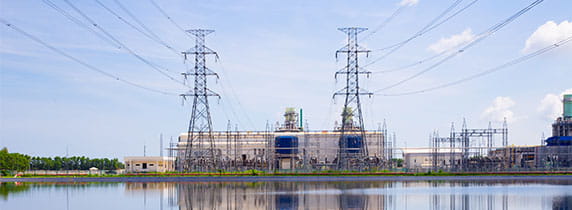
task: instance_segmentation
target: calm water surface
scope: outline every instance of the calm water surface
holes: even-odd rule
[[[572,181],[461,181],[353,182],[337,182],[181,182],[122,183],[0,183],[0,210],[35,209],[55,209],[59,210],[70,209],[188,209],[391,209],[503,209],[572,209]]]

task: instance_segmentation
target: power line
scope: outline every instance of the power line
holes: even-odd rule
[[[55,52],[74,61],[91,70],[101,74],[114,80],[122,82],[128,85],[149,91],[165,95],[174,96],[178,96],[178,94],[155,89],[144,86],[121,78],[111,73],[107,72],[89,64],[50,45],[38,38],[28,33],[3,19],[0,19],[0,22],[16,31],[34,41]]]
[[[373,35],[383,28],[392,20],[398,15],[400,14],[405,7],[407,7],[408,6],[404,5],[398,8],[386,19],[378,26],[375,28],[369,33],[364,36],[361,40],[362,42],[366,40]]]
[[[97,0],[94,1],[107,11],[116,17],[121,21],[140,33],[144,35],[146,37],[156,42],[161,45],[162,45],[178,56],[182,56],[181,54],[172,47],[159,38],[154,37],[143,31],[142,30],[126,20],[121,16],[110,8],[102,3],[101,1]]]
[[[71,8],[79,14],[85,19],[92,25],[98,29],[109,38],[124,49],[130,54],[135,57],[142,62],[149,66],[157,72],[166,77],[172,81],[182,85],[185,86],[187,85],[185,83],[181,81],[176,79],[165,72],[165,71],[169,71],[168,69],[161,67],[158,65],[144,58],[135,52],[120,41],[108,32],[102,27],[99,25],[92,19],[83,12],[68,0],[64,0]]]
[[[403,41],[380,49],[374,50],[375,51],[383,50],[388,49],[394,49],[381,57],[365,65],[368,66],[382,59],[388,55],[392,53],[414,39],[430,31],[430,30],[436,28],[434,27],[430,27],[432,26],[440,19],[461,3],[464,0],[456,0],[448,7],[436,17],[414,34],[414,35]],[[451,18],[446,18],[446,20],[450,19]]]
[[[434,29],[448,21],[454,17],[470,7],[477,2],[479,1],[477,0],[473,0],[473,1],[466,5],[462,8],[457,11],[446,18],[444,19],[440,22],[426,29],[421,35],[430,31]]]
[[[372,71],[372,73],[387,73],[399,71],[404,70],[406,70],[412,67],[422,64],[426,62],[434,59],[441,56],[454,49],[455,48],[451,48],[447,50],[435,55],[431,56],[428,57],[415,62],[386,70],[378,71]],[[458,14],[465,10],[477,2],[479,0],[474,0],[462,8],[446,18],[440,22],[427,29],[426,31],[429,31],[439,26]],[[396,46],[401,43],[399,43],[386,47],[380,49],[384,50],[392,48]]]
[[[426,58],[412,63],[397,67],[379,71],[372,71],[372,74],[384,73],[388,73],[400,71],[410,69],[410,68],[415,66],[420,65],[426,62],[434,59],[439,57],[443,55],[449,51],[444,51],[440,53]]]
[[[420,30],[412,36],[405,40],[397,43],[377,50],[377,51],[384,50],[391,50],[378,58],[370,62],[362,67],[366,67],[378,62],[383,59],[392,54],[411,41],[438,27],[439,26],[448,21],[468,8],[479,0],[474,0],[468,4],[464,7],[458,10],[458,11],[443,19],[441,22],[437,23],[440,19],[460,4],[464,0],[457,0],[431,21],[427,24]]]
[[[160,40],[159,36],[158,36],[151,30],[141,21],[134,15],[122,4],[119,1],[115,0],[114,1],[120,8],[122,10],[129,16],[130,16],[132,20],[133,20],[140,26],[149,34],[151,35],[158,40]]]
[[[508,18],[497,24],[493,26],[486,31],[481,33],[478,35],[463,47],[434,64],[423,70],[415,74],[386,87],[379,89],[373,92],[378,92],[386,90],[395,87],[415,78],[433,69],[461,53],[465,52],[466,50],[485,39],[513,21],[530,10],[531,9],[539,4],[545,0],[536,0],[526,7],[522,9]]]
[[[96,31],[87,24],[71,15],[64,10],[59,7],[52,2],[48,0],[43,0],[44,3],[64,16],[77,25],[86,29],[93,33],[95,35],[102,40],[110,45],[115,47],[119,49],[122,47],[118,45],[108,38],[102,35]]]
[[[162,9],[154,0],[150,0],[151,4],[167,19],[181,31],[186,35],[191,38],[195,38],[188,34],[184,28],[183,28],[178,24]]]
[[[234,90],[235,89],[230,81],[227,81],[229,86],[230,91],[235,100],[238,105],[239,109],[240,109],[244,111],[240,113],[243,113],[250,127],[254,130],[256,130],[256,127],[255,127],[253,122],[250,117],[247,113],[238,96]],[[224,75],[228,75],[225,70],[224,66],[221,60],[219,58],[219,62],[221,71]],[[224,88],[223,83],[227,80],[224,80],[224,76],[220,83],[223,93],[223,94],[228,95]],[[236,115],[235,111],[232,107],[230,103],[229,102],[229,106],[230,106],[233,113],[237,118],[238,120],[238,115]],[[231,78],[227,76],[226,78]]]
[[[495,67],[487,70],[464,78],[451,82],[436,86],[428,88],[415,91],[404,92],[400,93],[388,94],[377,94],[375,95],[388,96],[400,96],[417,94],[444,88],[456,85],[478,78],[495,72],[523,62],[550,51],[554,49],[569,43],[572,39],[572,36],[571,36],[556,43],[543,48],[536,51],[520,57]]]

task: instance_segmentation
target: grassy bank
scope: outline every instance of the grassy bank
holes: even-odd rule
[[[212,177],[221,176],[219,177],[238,176],[510,176],[559,175],[572,175],[572,171],[545,171],[539,172],[531,171],[509,172],[426,172],[422,173],[404,172],[376,171],[363,172],[351,171],[327,171],[305,172],[268,172],[253,170],[246,170],[248,171],[230,172],[223,171],[217,172],[189,172],[185,173],[179,172],[153,173],[141,173],[115,174],[94,175],[76,174],[24,175],[17,177],[26,178],[49,178],[84,177],[182,177],[194,177],[192,176],[201,177],[207,176]],[[14,176],[5,176],[4,178],[14,178]]]

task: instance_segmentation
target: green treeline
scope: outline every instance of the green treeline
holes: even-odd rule
[[[100,170],[115,170],[124,168],[124,164],[120,162],[117,158],[113,159],[103,158],[96,158],[92,159],[85,157],[79,157],[75,156],[69,157],[30,157],[30,156],[18,153],[9,153],[7,148],[0,149],[0,174],[2,175],[11,174],[11,172],[19,172],[27,170],[88,170],[92,167],[96,167]]]
[[[103,158],[96,158],[92,159],[85,157],[81,156],[81,157],[76,156],[68,157],[59,157],[57,156],[52,158],[50,157],[32,157],[30,161],[30,169],[33,170],[89,170],[89,168],[94,167],[98,168],[100,170],[114,170],[124,168],[124,164],[120,162],[117,158],[113,159]]]
[[[7,149],[8,148],[4,148],[0,150],[0,170],[1,174],[4,174],[8,171],[24,171],[30,168],[30,156],[25,155],[17,153],[9,153]]]

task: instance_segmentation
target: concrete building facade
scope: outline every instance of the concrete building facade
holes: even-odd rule
[[[409,170],[418,171],[427,171],[433,169],[440,169],[449,168],[454,165],[458,165],[462,158],[462,152],[460,149],[440,148],[408,148],[403,150],[404,165],[403,166]]]
[[[292,155],[293,162],[288,161],[290,165],[289,168],[296,168],[303,164],[311,164],[315,166],[331,166],[338,155],[339,147],[339,139],[342,134],[338,131],[274,131],[270,132],[258,131],[227,132],[221,131],[216,131],[212,133],[214,142],[215,152],[223,162],[234,162],[238,161],[242,163],[247,162],[263,162],[267,160],[281,162],[281,158],[276,155],[275,141],[276,137],[283,136],[292,136],[298,138],[297,154]],[[365,134],[368,151],[368,155],[381,158],[385,155],[385,147],[383,139],[383,135],[381,131],[366,131]],[[177,145],[170,149],[177,151],[177,157],[178,161],[186,157],[186,150],[188,133],[182,133],[178,139]],[[201,148],[193,145],[193,152],[200,152],[207,149],[209,145],[205,145]],[[203,134],[195,133],[191,135],[205,135]]]
[[[172,157],[148,156],[132,156],[124,158],[125,166],[125,173],[154,172],[164,172],[175,171],[175,159]]]

